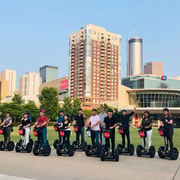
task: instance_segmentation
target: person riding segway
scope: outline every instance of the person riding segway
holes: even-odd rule
[[[73,145],[70,145],[70,133],[71,135],[70,123],[68,119],[69,119],[69,117],[66,113],[66,115],[64,115],[64,120],[61,124],[60,122],[59,130],[60,134],[59,132],[60,135],[63,139],[63,141],[59,144],[57,146],[56,152],[58,156],[61,156],[63,154],[68,154],[69,156],[73,156],[75,151],[75,150]]]
[[[92,145],[87,145],[87,147],[85,153],[88,156],[94,155],[98,157],[100,156],[101,145],[100,147],[99,142],[99,125],[100,119],[98,115],[97,116],[97,111],[94,107],[94,109],[92,109],[92,116],[91,116],[87,125],[90,129],[91,141]]]
[[[25,151],[28,153],[30,153],[32,151],[33,141],[32,139],[30,142],[30,119],[28,117],[28,112],[25,112],[24,114],[24,118],[22,120],[20,125],[19,126],[19,135],[21,135],[21,138],[17,144],[16,144],[15,148],[16,152]]]
[[[58,122],[54,123],[54,127],[55,131],[59,132],[58,133],[59,139],[56,139],[53,144],[54,148],[56,149],[59,143],[60,144],[62,141],[62,137],[60,135],[60,131],[58,130],[58,126],[59,127],[62,122],[63,124],[64,118],[64,111],[62,110],[60,110],[58,114],[59,114],[58,117],[57,121]]]
[[[80,150],[85,151],[87,144],[84,139],[84,135],[85,119],[85,115],[83,113],[82,108],[80,108],[78,109],[78,113],[75,117],[74,122],[73,120],[74,130],[76,134],[76,141],[73,142],[73,146],[74,146],[76,150]],[[81,144],[80,141],[79,136],[81,135]]]
[[[47,140],[47,124],[49,120],[48,119],[45,115],[45,111],[43,108],[40,112],[40,115],[35,123],[33,127],[34,127],[34,131],[33,129],[34,135],[38,137],[38,141],[35,142],[33,149],[33,154],[35,155],[39,155],[41,154],[45,156],[49,156],[51,152],[51,148]]]
[[[12,129],[12,118],[10,116],[10,112],[6,112],[6,117],[3,122],[3,123],[0,124],[1,130],[1,134],[5,135],[4,136],[4,141],[0,141],[0,150],[4,150],[7,149],[8,151],[12,151],[14,148],[14,142],[12,141],[10,141],[10,136]]]
[[[139,127],[140,128],[139,133],[139,134],[142,139],[142,145],[138,145],[136,149],[137,156],[139,156],[139,157],[143,155],[144,156],[150,156],[148,157],[153,158],[155,155],[155,148],[152,144],[151,142],[152,130],[152,118],[151,120],[149,111],[145,111],[144,114],[144,116],[141,123]],[[148,147],[146,150],[146,137],[148,141]]]
[[[121,111],[121,115],[120,115],[118,120],[119,122],[119,128],[118,130],[122,137],[122,144],[119,144],[117,148],[119,149],[120,154],[125,154],[134,155],[134,145],[132,144],[130,144],[130,135],[129,124],[131,116],[133,115],[136,109],[136,107],[134,107],[133,111],[129,114],[127,114],[127,111],[125,109]],[[125,135],[127,138],[127,148],[124,146],[126,145],[125,140]]]
[[[176,160],[178,158],[179,154],[179,153],[176,147],[173,146],[173,134],[174,130],[173,125],[173,120],[169,113],[169,109],[168,108],[164,108],[163,111],[163,117],[161,119],[161,124],[159,129],[158,130],[160,135],[164,137],[164,146],[161,146],[158,150],[158,154],[160,158],[170,158],[172,160]],[[170,145],[170,149],[168,145],[168,143]]]
[[[101,150],[101,161],[108,160],[112,160],[119,161],[119,150],[117,149],[115,149],[115,129],[117,125],[117,120],[115,116],[113,116],[113,111],[112,109],[108,109],[108,116],[104,118],[105,128],[104,135],[106,139],[105,147],[102,147]],[[110,153],[110,140],[111,139],[112,150]]]

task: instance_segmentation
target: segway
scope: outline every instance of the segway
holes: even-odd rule
[[[72,145],[74,146],[75,150],[84,151],[86,150],[87,142],[83,141],[85,142],[82,144],[78,143],[80,142],[74,141],[73,141]],[[76,125],[74,125],[74,132],[77,134],[79,131],[79,127]]]
[[[54,130],[57,132],[58,132],[59,139],[56,139],[53,144],[54,148],[57,149],[57,146],[61,143],[61,139],[60,132],[59,125],[57,122],[54,126]]]
[[[33,153],[36,157],[38,155],[49,156],[51,152],[51,148],[48,141],[47,140],[47,144],[42,147],[39,141],[39,139],[40,133],[39,135],[40,131],[39,133],[40,129],[36,127],[35,127],[33,131],[34,136],[38,137],[38,141],[35,141],[33,148]]]
[[[75,152],[74,146],[72,145],[68,145],[68,142],[66,141],[62,141],[61,143],[57,145],[57,147],[56,152],[58,156],[61,156],[63,154],[68,154],[69,156],[73,156]],[[66,136],[66,131],[65,130],[61,128],[59,131],[60,131],[60,135],[62,138]]]
[[[14,142],[13,141],[9,141],[8,143],[3,142],[5,141],[0,141],[0,150],[3,151],[4,150],[13,151],[14,147]],[[2,127],[0,127],[0,134],[3,135],[6,130],[6,128]]]
[[[20,151],[30,153],[32,150],[33,144],[33,140],[31,139],[29,139],[29,144],[28,142],[26,146],[23,145],[23,142],[21,138],[18,143],[17,141],[15,148],[16,152],[22,152]],[[21,127],[20,127],[18,131],[20,136],[26,135],[25,134],[25,129]]]
[[[100,156],[102,145],[100,145],[96,148],[93,148],[93,144],[91,145],[87,145],[85,152],[86,156],[93,156],[100,157]],[[90,128],[89,126],[86,130],[86,133],[88,137],[91,137],[93,132]]]
[[[123,156],[123,154],[132,156],[133,154],[134,156],[134,145],[132,144],[129,145],[129,148],[122,147],[124,146],[122,144],[118,144],[117,149],[119,150],[119,154],[122,154]],[[124,134],[125,128],[123,126],[119,126],[118,131],[121,136]]]
[[[139,134],[142,139],[143,137],[144,144],[144,148],[142,145],[138,145],[136,149],[136,153],[138,157],[144,156],[147,157],[149,156],[150,158],[154,158],[155,154],[155,148],[152,144],[149,149],[146,149],[146,141],[145,139],[147,135],[145,130],[143,129],[145,128],[141,128],[139,131]]]
[[[163,127],[160,127],[158,130],[160,136],[164,137],[164,146],[160,146],[160,148],[158,150],[158,154],[160,158],[165,158],[169,159],[174,160],[178,159],[179,153],[177,148],[175,147],[171,148],[168,152],[168,142],[166,134]]]
[[[119,161],[119,150],[117,149],[114,150],[116,151],[112,154],[111,152],[110,154],[110,148],[108,148],[108,152],[105,152],[105,148],[106,144],[105,146],[101,148],[100,159],[101,161],[108,160],[112,160]],[[111,131],[109,130],[104,130],[104,135],[105,139],[109,139],[111,135]]]

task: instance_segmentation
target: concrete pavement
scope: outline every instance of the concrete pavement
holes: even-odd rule
[[[120,162],[107,161],[101,162],[99,158],[92,157],[88,157],[82,152],[75,152],[75,155],[73,157],[65,156],[57,156],[53,147],[52,152],[49,157],[35,156],[31,153],[30,154],[24,153],[17,153],[14,151],[10,152],[6,151],[0,151],[0,180],[12,179],[13,180],[26,180],[33,179],[40,180],[61,179],[72,180],[70,179],[78,180],[83,179],[88,180],[92,179],[101,180],[118,179],[122,179],[130,180],[128,179],[139,180],[143,179],[149,180],[153,179],[158,180],[158,179],[169,180],[173,179],[178,180],[180,179],[180,159],[173,161],[164,159],[160,159],[157,155],[153,159],[134,156],[120,156]]]

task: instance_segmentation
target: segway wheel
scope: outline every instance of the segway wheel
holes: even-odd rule
[[[179,153],[177,149],[178,148],[173,147],[170,151],[169,153],[170,157],[171,160],[175,160],[178,159]]]
[[[53,144],[54,148],[57,149],[58,144],[59,140],[56,139]]]
[[[134,154],[134,145],[132,144],[130,144],[129,148],[129,152],[130,156],[133,156]]]
[[[136,149],[136,153],[138,157],[141,157],[142,156],[141,152],[143,148],[142,147],[141,145],[138,145]]]
[[[158,149],[158,154],[160,158],[165,158],[164,153],[165,148],[166,147],[162,146]]]
[[[18,142],[15,147],[15,151],[18,152],[20,152],[20,148],[21,144],[22,143]]]
[[[57,147],[56,152],[58,156],[61,156],[62,155],[61,150],[61,148],[59,147]]]
[[[117,149],[115,149],[115,161],[119,161],[119,150]]]
[[[68,150],[69,156],[74,156],[74,152],[75,152],[74,146],[70,145]]]
[[[149,151],[150,158],[154,158],[155,154],[155,147],[154,146],[150,146]]]
[[[44,156],[49,156],[51,152],[51,148],[49,144],[45,145],[43,148],[43,152]]]
[[[33,153],[35,156],[39,155],[38,150],[37,152],[38,148],[38,144],[35,144],[33,148]]]
[[[30,153],[32,150],[32,144],[30,142],[26,145],[26,149],[27,153]]]
[[[117,149],[119,150],[119,154],[121,154],[123,147],[121,144],[118,144]]]
[[[87,142],[84,142],[82,145],[82,150],[85,151],[87,146]]]
[[[100,157],[101,153],[101,146],[99,145],[96,150],[96,156],[99,157]]]
[[[33,139],[29,139],[29,143],[33,146]]]
[[[91,146],[92,145],[87,145],[85,152],[86,156],[91,156],[90,152]]]
[[[14,142],[13,141],[9,141],[7,145],[7,149],[8,151],[12,151],[14,148]]]
[[[101,156],[100,157],[101,161],[104,161],[105,159],[105,150],[103,149],[101,149]]]

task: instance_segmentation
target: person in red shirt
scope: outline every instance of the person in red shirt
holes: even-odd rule
[[[40,128],[39,129],[39,131],[38,140],[41,145],[41,147],[42,147],[47,144],[47,129],[48,119],[45,115],[45,111],[43,108],[40,112],[40,115],[37,119],[34,125],[34,127]]]

